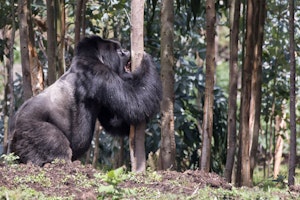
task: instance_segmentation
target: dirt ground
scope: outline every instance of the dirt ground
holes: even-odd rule
[[[97,176],[101,171],[95,169],[90,165],[82,165],[78,160],[68,165],[60,163],[52,164],[46,164],[43,168],[34,166],[29,164],[27,165],[19,164],[21,165],[0,165],[0,187],[4,186],[9,189],[13,190],[17,188],[22,188],[27,187],[41,192],[47,196],[66,197],[72,196],[76,199],[96,199],[99,195],[99,185],[107,185],[109,184]],[[205,187],[218,188],[222,188],[227,190],[231,190],[232,186],[219,176],[213,173],[206,173],[202,171],[194,171],[190,170],[182,173],[173,171],[160,171],[154,174],[160,178],[153,177],[150,179],[148,175],[144,174],[135,175],[134,178],[127,178],[121,181],[118,186],[122,188],[146,188],[150,191],[158,191],[164,193],[177,194],[181,196],[191,196],[197,190]]]

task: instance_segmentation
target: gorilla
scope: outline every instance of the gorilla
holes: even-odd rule
[[[20,162],[25,163],[31,162],[36,165],[42,166],[56,159],[62,159],[68,161],[75,160],[81,156],[89,148],[93,135],[96,120],[98,119],[106,132],[121,135],[128,134],[130,125],[131,124],[135,125],[143,121],[147,121],[154,115],[159,112],[162,95],[162,88],[160,78],[150,54],[144,53],[141,64],[135,71],[130,72],[131,64],[130,62],[131,56],[129,51],[122,48],[119,42],[112,40],[103,39],[97,36],[92,36],[85,38],[79,42],[70,69],[55,82],[41,93],[31,98],[25,102],[16,113],[10,124],[10,131],[12,136],[11,147],[11,151],[18,155]]]

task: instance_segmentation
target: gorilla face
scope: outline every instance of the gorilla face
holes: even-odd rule
[[[124,68],[122,69],[119,68],[120,71],[119,72],[120,75],[124,73],[124,72],[127,73],[131,72],[131,64],[130,59],[131,61],[130,53],[131,52],[125,49],[118,48],[117,51],[119,57],[121,62],[121,66],[124,66]]]
[[[82,58],[87,59],[92,59],[96,62],[100,61],[103,64],[110,68],[119,75],[130,72],[131,68],[130,64],[131,66],[130,59],[131,61],[130,51],[127,50],[122,48],[120,43],[119,42],[114,40],[104,39],[101,38],[96,36],[92,36],[92,37],[85,38],[78,44],[76,53],[75,55]]]

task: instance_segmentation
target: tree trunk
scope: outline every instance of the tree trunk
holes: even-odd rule
[[[163,93],[161,108],[161,142],[159,158],[159,164],[158,169],[163,170],[175,168],[176,148],[175,138],[174,123],[174,64],[174,57],[173,53],[174,49],[173,45],[174,41],[174,0],[165,0],[161,2],[161,61],[161,74]]]
[[[206,70],[205,93],[204,111],[203,122],[203,126],[202,145],[200,165],[200,169],[209,172],[210,168],[211,150],[211,143],[213,128],[213,119],[214,89],[214,85],[215,63],[215,26],[216,16],[215,5],[215,1],[211,0],[206,0],[206,29],[207,35],[206,33],[207,38],[206,59]]]
[[[56,19],[57,33],[57,73],[58,77],[59,77],[64,74],[65,70],[65,60],[64,56],[65,48],[65,0],[55,0]]]
[[[237,171],[237,186],[252,186],[250,174],[250,140],[251,142],[249,131],[249,121],[250,109],[251,87],[251,83],[253,63],[253,59],[254,39],[253,33],[254,13],[254,8],[253,10],[254,0],[247,0],[247,20],[246,25],[247,23],[246,32],[246,49],[245,60],[244,65],[242,71],[242,80],[241,103],[241,118],[239,142],[240,146],[239,147],[239,164],[240,168]]]
[[[23,93],[24,91],[23,99],[25,100],[29,99],[32,95],[31,78],[30,66],[29,55],[29,48],[28,50],[29,45],[28,20],[28,12],[29,14],[28,5],[28,0],[18,0],[18,4],[19,22],[20,42],[21,54],[22,74],[23,78]]]
[[[254,36],[255,40],[254,57],[252,78],[251,89],[250,114],[249,121],[249,128],[250,142],[252,137],[252,142],[250,143],[251,159],[250,163],[251,167],[250,171],[251,173],[251,181],[253,178],[253,174],[254,168],[256,164],[257,153],[258,143],[260,124],[261,103],[262,71],[262,50],[264,30],[265,12],[266,14],[265,4],[265,0],[261,0],[256,3],[258,9],[257,9],[255,14],[256,18],[255,22],[258,22],[258,26],[254,26]]]
[[[85,1],[86,0],[78,0],[76,1],[76,5],[75,22],[75,46],[77,45],[81,38],[81,31],[82,25],[81,27],[82,20],[82,16],[83,18],[82,13],[83,13],[82,11],[84,6],[83,5]]]
[[[238,64],[238,52],[239,30],[240,6],[240,0],[231,0],[230,3],[230,69],[229,92],[228,116],[228,134],[227,138],[228,138],[227,154],[225,170],[225,178],[228,182],[232,182],[232,175],[234,163],[234,159],[236,151],[236,126],[237,121],[236,117],[237,111],[237,95],[238,73],[239,69]]]
[[[275,147],[274,160],[274,164],[273,177],[275,180],[278,176],[280,169],[281,162],[283,149],[284,141],[282,136],[283,130],[285,130],[286,129],[285,124],[286,124],[284,121],[284,117],[280,117],[278,114],[275,119],[275,134],[277,137],[277,139]]]
[[[290,50],[289,48],[290,58],[290,127],[291,131],[290,136],[290,145],[289,164],[288,185],[291,186],[295,184],[295,174],[296,160],[297,153],[296,126],[296,108],[295,104],[296,104],[295,82],[296,71],[295,50],[295,40],[294,36],[295,32],[294,15],[295,6],[294,5],[295,1],[293,0],[289,0],[289,14],[290,12],[289,20]]]
[[[114,157],[113,168],[116,169],[122,166],[123,164],[124,166],[124,155],[125,157],[124,153],[125,149],[124,148],[124,137],[118,137],[117,140],[118,140],[117,142],[119,143],[119,147],[120,147]]]
[[[47,46],[48,66],[48,85],[50,85],[56,81],[56,68],[57,64],[56,59],[56,47],[57,41],[55,25],[55,16],[54,1],[52,0],[46,0],[47,8]]]
[[[5,45],[5,51],[7,55],[7,58],[5,66],[6,66],[7,78],[7,80],[5,88],[5,105],[3,109],[4,119],[4,123],[5,129],[4,127],[3,149],[3,153],[10,153],[9,145],[9,141],[10,137],[8,129],[9,125],[8,121],[13,118],[15,106],[14,89],[13,71],[14,59],[14,51],[15,33],[16,29],[15,18],[15,13],[16,11],[14,5],[14,1],[12,0],[11,3],[11,16],[12,22],[10,31],[8,31],[4,34],[7,40],[7,45]],[[6,48],[9,47],[8,49]]]
[[[29,36],[29,42],[28,46],[29,52],[30,68],[31,76],[31,83],[33,95],[37,95],[39,93],[44,90],[44,81],[43,68],[38,58],[37,52],[35,46],[35,34],[33,29],[32,14],[31,9],[30,11],[31,5],[31,0],[29,2],[28,8],[29,12],[28,20]]]
[[[130,130],[129,140],[130,156],[132,171],[135,172],[144,172],[146,169],[146,165],[145,146],[145,135],[146,123],[144,122],[141,123],[135,126],[131,125]]]
[[[87,0],[83,0],[82,10],[81,25],[81,31],[82,29],[81,34],[81,38],[85,37],[86,33],[86,17],[85,19],[86,13],[86,4]]]
[[[95,147],[93,157],[92,165],[95,169],[97,166],[99,155],[100,150],[99,147],[99,137],[102,130],[102,126],[101,128],[99,121],[97,120],[95,127],[94,136]]]
[[[132,70],[135,70],[141,63],[144,53],[144,35],[143,31],[144,25],[144,0],[132,0],[131,3],[131,54],[132,60],[131,64]],[[145,134],[146,122],[143,122],[135,126],[131,125],[130,130],[129,142],[132,171],[135,172],[144,172],[146,169],[145,142]]]

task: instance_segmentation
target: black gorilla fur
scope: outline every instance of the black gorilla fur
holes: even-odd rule
[[[162,88],[159,75],[150,56],[145,53],[141,64],[135,72],[128,72],[126,68],[130,67],[130,52],[121,48],[120,43],[112,40],[105,40],[97,36],[94,36],[83,39],[78,46],[70,68],[67,72],[52,85],[38,95],[26,101],[17,112],[12,121],[10,130],[12,134],[11,150],[17,154],[20,158],[20,162],[26,163],[29,162],[41,166],[46,163],[50,162],[57,158],[69,161],[76,159],[80,156],[88,149],[92,139],[96,120],[98,118],[101,124],[107,132],[114,134],[121,134],[128,133],[130,124],[136,124],[147,120],[159,111],[159,106],[162,95]]]

